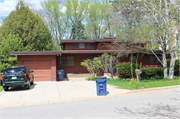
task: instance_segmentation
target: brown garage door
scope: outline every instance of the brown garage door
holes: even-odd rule
[[[26,65],[29,69],[34,71],[34,81],[51,81],[51,65],[50,61],[23,61],[23,65]]]

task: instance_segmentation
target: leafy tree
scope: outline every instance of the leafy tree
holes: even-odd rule
[[[1,34],[1,38],[8,36],[10,34],[15,35],[13,34],[18,34],[18,38],[23,44],[23,49],[21,50],[32,51],[42,51],[43,49],[48,50],[52,50],[52,46],[51,35],[47,26],[45,26],[43,21],[42,21],[40,17],[32,13],[28,6],[25,6],[22,0],[20,0],[17,5],[16,8],[16,10],[11,12],[9,16],[4,20],[0,30]]]
[[[99,57],[95,57],[93,60],[87,59],[82,62],[81,63],[82,66],[86,67],[89,72],[93,74],[93,76],[98,75],[100,74],[100,70],[103,68],[103,64],[101,64]]]
[[[82,25],[82,21],[83,21],[85,17],[85,16],[84,12],[85,13],[89,3],[89,0],[85,1],[73,0],[67,0],[65,3],[65,7],[67,8],[65,14],[65,15],[68,19],[68,21],[70,24],[71,32],[70,39],[86,39],[85,29],[83,23]]]
[[[111,17],[111,13],[110,8],[111,6],[108,0],[104,0],[100,2],[101,1],[95,0],[91,0],[87,9],[86,18],[86,23],[87,21],[86,28],[86,33],[88,38],[93,39],[102,38],[107,35],[112,36],[110,35],[111,33],[111,27],[109,22],[107,22]]]
[[[173,79],[174,73],[174,69],[175,59],[177,55],[178,49],[180,45],[180,12],[179,8],[180,6],[180,2],[179,0],[175,0],[172,2],[171,2],[168,0],[158,0],[160,1],[154,0],[143,0],[144,4],[144,7],[146,11],[146,16],[148,16],[144,19],[142,21],[143,24],[150,24],[149,26],[149,30],[148,35],[149,33],[151,37],[150,41],[152,42],[151,46],[149,43],[149,47],[148,47],[156,57],[158,60],[162,65],[164,69],[164,78]],[[155,53],[152,47],[154,47],[152,45],[156,46],[156,48],[162,52],[162,62],[161,60]],[[167,61],[166,57],[169,52],[171,59],[169,71],[169,75],[168,76]],[[142,35],[144,39],[146,38],[143,31],[140,30],[140,33],[144,35]]]
[[[103,53],[105,54],[101,54],[103,55],[99,57],[99,58],[101,62],[102,67],[103,65],[102,70],[106,73],[110,72],[111,73],[111,77],[113,78],[114,72],[114,68],[115,70],[117,63],[118,65],[118,56],[116,55],[110,54],[110,55],[106,53]]]
[[[103,69],[105,73],[108,73],[108,69],[110,66],[109,60],[110,56],[109,54],[106,53],[102,54],[101,58],[100,56],[101,64],[103,64]]]
[[[79,20],[77,24],[72,26],[71,37],[73,39],[87,39],[85,32],[85,25],[83,25]]]
[[[122,0],[114,0],[113,4],[111,5],[116,4],[113,6],[116,11],[114,15],[118,15],[118,17],[122,19],[121,20],[123,23],[122,29],[119,31],[124,31],[125,29],[123,28],[127,28],[128,32],[125,31],[122,38],[124,38],[124,35],[131,36],[130,38],[135,39],[141,41],[151,41],[151,43],[147,44],[146,49],[150,50],[156,57],[158,60],[162,65],[164,69],[164,78],[173,79],[175,59],[177,55],[178,49],[180,46],[180,9],[179,11],[180,6],[180,2],[179,0],[175,0],[172,2],[168,0],[132,0],[128,1]],[[171,61],[169,70],[169,74],[168,76],[167,62],[166,58],[168,53],[171,57]],[[161,51],[162,59],[162,60],[156,55],[156,51]],[[123,4],[127,2],[131,3],[129,4]],[[127,8],[126,5],[130,5]],[[128,27],[132,27],[129,30]],[[124,23],[126,20],[126,24]],[[119,13],[121,14],[116,14]]]
[[[63,0],[44,0],[44,3],[43,1],[41,5],[43,9],[44,10],[41,10],[38,14],[43,20],[50,30],[52,35],[53,43],[54,50],[61,50],[60,45],[61,40],[65,38],[68,39],[69,37],[69,35],[67,35],[69,30],[70,30],[70,25],[68,21],[68,19],[65,15],[62,10],[64,6],[63,5]]]
[[[143,2],[140,0],[113,0],[109,1],[112,3],[113,10],[112,15],[113,13],[113,18],[109,21],[114,23],[112,23],[113,30],[117,37],[123,39],[131,39],[135,37],[136,35],[136,24],[140,24],[140,18],[143,17],[144,17]]]
[[[4,71],[7,66],[9,66],[16,65],[17,63],[17,56],[10,56],[9,52],[12,51],[22,51],[23,47],[23,44],[21,40],[19,40],[19,36],[17,35],[8,34],[6,37],[2,37],[0,44],[1,46],[1,71]]]

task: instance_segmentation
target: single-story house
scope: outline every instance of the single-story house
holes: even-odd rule
[[[65,77],[67,73],[88,73],[87,69],[85,67],[81,66],[81,62],[86,59],[89,58],[96,57],[101,55],[104,53],[110,53],[115,51],[109,49],[108,47],[105,47],[101,44],[106,43],[112,43],[115,39],[116,38],[106,37],[102,38],[104,39],[86,40],[63,40],[61,41],[62,51],[20,51],[10,52],[10,55],[17,55],[17,65],[26,65],[31,69],[29,70],[34,70],[34,80],[37,81],[56,81],[57,79],[56,74],[56,70],[64,69]],[[148,54],[144,54],[142,59],[141,57],[139,61],[137,62],[142,62],[142,67],[153,67],[155,66],[160,67],[161,65],[157,60],[153,54],[152,55]],[[124,57],[119,59],[120,62],[128,62],[130,59],[130,57]]]

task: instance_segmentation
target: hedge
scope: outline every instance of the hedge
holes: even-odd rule
[[[124,78],[132,78],[131,71],[131,62],[121,62],[123,63],[119,63],[116,65],[118,74],[119,74],[119,77]],[[133,63],[132,61],[133,73],[133,77],[135,77],[135,75],[136,63]],[[139,64],[138,67],[139,69]]]
[[[155,78],[153,79],[163,79],[163,67],[147,67],[149,68],[144,68],[140,69],[142,70],[142,72],[141,76],[140,76],[142,80],[145,79],[149,79],[153,77]],[[130,66],[131,62],[125,62],[117,64],[117,72],[118,70],[119,77],[124,78],[131,78],[131,64]],[[179,76],[179,60],[177,60],[175,61],[174,72],[174,76]],[[135,74],[136,64],[134,63],[132,63],[133,65],[133,73],[134,77],[136,77]],[[169,73],[170,59],[167,60],[168,71]],[[138,67],[139,69],[139,66]]]
[[[142,69],[141,79],[150,79],[152,77],[158,77],[163,78],[163,67],[150,67],[146,68],[142,68],[141,71]]]

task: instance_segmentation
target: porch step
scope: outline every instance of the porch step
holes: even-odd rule
[[[79,81],[77,82],[82,81],[87,81],[86,78],[87,77],[83,77],[79,78],[68,78],[70,82],[71,81],[76,81],[74,82]]]
[[[67,78],[74,78],[85,77],[88,78],[86,77],[91,77],[92,76],[91,73],[80,73],[76,74],[72,73],[68,73],[67,76]]]

